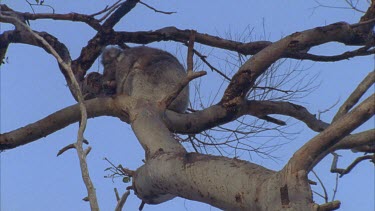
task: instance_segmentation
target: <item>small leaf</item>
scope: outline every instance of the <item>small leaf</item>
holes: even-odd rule
[[[130,177],[123,177],[123,180],[121,180],[125,183],[129,183],[131,181]]]

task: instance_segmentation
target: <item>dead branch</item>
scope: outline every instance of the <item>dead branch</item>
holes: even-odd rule
[[[168,15],[176,13],[177,12],[167,12],[159,10],[141,1],[138,2],[143,5],[157,13],[167,14]]]
[[[341,202],[339,201],[331,201],[333,202],[329,202],[318,206],[317,211],[329,211],[336,210],[340,208]]]
[[[194,50],[194,54],[198,56],[211,70],[216,72],[227,80],[230,81],[231,79],[222,72],[209,63],[206,59],[206,56],[203,55],[196,50],[194,48],[193,52]]]
[[[365,160],[371,160],[374,164],[375,160],[375,154],[362,156],[361,157],[357,157],[348,167],[344,169],[340,168],[337,168],[338,159],[339,155],[336,153],[332,153],[333,157],[334,155],[333,160],[331,166],[331,170],[329,170],[333,173],[337,173],[340,174],[340,178],[347,174],[349,174],[351,171],[353,169],[361,162]]]

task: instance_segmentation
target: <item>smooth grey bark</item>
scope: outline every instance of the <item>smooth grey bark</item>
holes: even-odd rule
[[[181,144],[174,139],[172,134],[161,119],[164,110],[158,110],[156,106],[145,101],[139,100],[134,110],[130,110],[130,119],[133,130],[146,153],[146,163],[135,171],[133,178],[133,187],[137,196],[145,202],[151,204],[159,204],[177,196],[206,203],[225,210],[312,210],[313,206],[311,193],[306,171],[300,171],[292,174],[288,171],[276,172],[255,164],[237,159],[232,159],[220,156],[205,155],[194,153],[187,153]]]

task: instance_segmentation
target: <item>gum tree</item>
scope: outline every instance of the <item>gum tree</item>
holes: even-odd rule
[[[301,105],[290,102],[288,97],[273,99],[264,93],[279,92],[290,93],[275,85],[261,86],[278,70],[273,67],[284,59],[323,62],[337,62],[351,58],[374,54],[375,37],[373,29],[375,22],[375,2],[371,2],[361,18],[357,23],[338,22],[293,33],[275,41],[264,41],[242,42],[219,37],[192,30],[184,30],[173,27],[166,27],[150,31],[117,31],[114,26],[141,3],[156,12],[165,13],[137,0],[129,0],[117,2],[92,15],[73,13],[28,13],[17,11],[4,4],[1,5],[0,21],[5,24],[12,24],[15,29],[2,32],[0,36],[0,57],[5,62],[7,47],[15,43],[20,43],[43,49],[57,60],[60,69],[77,104],[61,109],[38,121],[2,134],[0,138],[0,150],[9,150],[36,141],[73,123],[79,122],[77,141],[61,149],[59,155],[70,149],[76,149],[80,163],[81,171],[88,195],[87,199],[92,210],[99,210],[95,188],[89,176],[86,158],[92,148],[85,146],[84,132],[88,118],[103,116],[117,117],[126,124],[130,124],[132,129],[145,152],[144,164],[135,170],[130,170],[119,166],[114,169],[123,176],[132,178],[132,185],[128,187],[141,199],[143,204],[160,204],[177,196],[188,199],[203,202],[225,210],[333,210],[339,208],[340,202],[336,201],[320,205],[314,203],[308,174],[325,156],[338,150],[354,150],[371,154],[358,158],[358,162],[368,159],[373,159],[375,130],[371,129],[352,134],[354,130],[373,117],[375,106],[375,97],[373,93],[361,102],[360,99],[373,84],[375,80],[375,71],[369,73],[340,107],[330,123],[322,121]],[[127,44],[147,44],[161,41],[171,41],[187,46],[187,77],[170,96],[155,104],[144,99],[138,99],[124,95],[103,95],[102,87],[97,81],[101,74],[90,75],[88,71],[106,46],[111,45],[127,48]],[[206,131],[216,128],[222,128],[226,123],[248,124],[241,120],[245,115],[276,125],[286,125],[278,116],[286,116],[296,119],[318,134],[298,149],[283,168],[277,172],[257,164],[235,158],[206,154],[197,149],[211,144],[199,140],[197,134],[209,136]],[[224,91],[219,102],[199,110],[190,108],[184,115],[165,109],[184,86],[195,78],[203,76],[204,72],[194,72],[193,55],[226,80]],[[82,49],[78,57],[73,58],[65,44],[50,33],[32,30],[28,23],[42,19],[84,23],[94,30],[95,34]],[[198,44],[237,53],[243,60],[233,74],[227,75],[208,63],[205,56],[193,47]],[[357,49],[330,56],[326,56],[309,53],[310,49],[331,42],[337,42],[347,46],[353,46]],[[129,192],[118,198],[117,210],[121,209]],[[185,142],[189,142],[196,152],[188,152]],[[246,129],[240,129],[232,133],[247,133]],[[344,175],[348,170],[334,169]],[[259,98],[259,90],[264,90]]]

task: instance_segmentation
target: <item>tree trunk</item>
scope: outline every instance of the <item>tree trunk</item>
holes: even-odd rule
[[[306,172],[299,172],[295,174],[289,174],[288,167],[279,172],[273,171],[252,163],[237,159],[186,152],[182,145],[174,139],[172,134],[161,120],[162,112],[155,109],[156,105],[150,105],[142,104],[142,109],[135,109],[131,111],[131,124],[136,135],[146,152],[146,163],[137,169],[133,177],[133,187],[137,196],[148,204],[159,204],[177,196],[206,203],[225,210],[312,210],[313,206],[311,190],[307,178]]]

